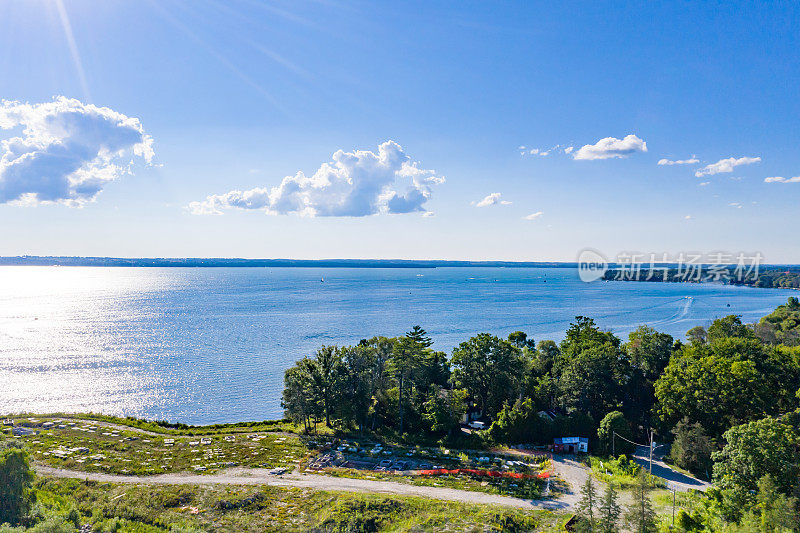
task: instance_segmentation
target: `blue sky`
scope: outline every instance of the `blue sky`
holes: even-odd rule
[[[612,257],[619,252],[761,251],[768,262],[800,262],[797,222],[800,177],[800,10],[792,3],[684,2],[387,2],[215,0],[169,1],[9,0],[0,4],[0,141],[0,201],[0,254],[152,256],[574,260],[581,248],[593,247]],[[659,166],[660,159],[698,162]]]

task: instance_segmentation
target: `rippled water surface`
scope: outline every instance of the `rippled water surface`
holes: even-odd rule
[[[418,323],[434,337],[434,348],[447,351],[470,336],[483,331],[504,335],[522,329],[537,339],[560,339],[574,315],[591,316],[603,327],[623,335],[643,322],[680,338],[690,328],[728,314],[737,314],[752,322],[788,299],[787,291],[704,285],[608,282],[581,283],[572,269],[532,268],[342,269],[286,268],[151,268],[0,267],[0,412],[90,411],[196,423],[257,420],[279,417],[283,371],[296,360],[323,344],[353,343],[370,335],[399,335]]]

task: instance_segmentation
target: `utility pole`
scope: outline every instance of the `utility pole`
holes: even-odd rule
[[[650,439],[649,448],[649,474],[653,475],[652,474],[652,461],[653,457],[654,445],[653,439],[654,435],[652,428],[649,431],[649,441]]]
[[[675,529],[674,528],[675,516],[675,506],[676,488],[674,485],[672,488],[673,497],[672,516],[672,523],[671,530]]]

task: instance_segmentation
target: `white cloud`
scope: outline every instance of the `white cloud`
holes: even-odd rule
[[[535,220],[539,219],[543,216],[543,212],[542,211],[538,211],[538,212],[533,213],[523,217],[526,220]]]
[[[699,183],[699,186],[707,186],[711,183],[708,181],[703,182]]]
[[[129,172],[134,158],[139,158],[150,164],[154,155],[152,138],[145,133],[139,119],[127,116],[107,108],[83,103],[75,99],[57,97],[51,102],[32,104],[4,100],[0,102],[0,130],[21,130],[17,135],[0,141],[0,203],[14,202],[20,204],[58,203],[78,207],[94,200],[106,184]]]
[[[777,177],[768,177],[763,180],[767,183],[800,183],[800,176],[796,176],[791,178]]]
[[[522,156],[533,155],[537,155],[541,157],[546,157],[554,153],[559,153],[570,154],[574,150],[574,146],[564,146],[559,144],[549,148],[529,148],[523,145],[518,148]]]
[[[497,192],[488,195],[480,201],[474,201],[470,204],[480,208],[482,207],[486,207],[494,205],[511,205],[513,202],[502,200],[501,197],[501,193]]]
[[[694,155],[690,159],[682,160],[670,160],[665,158],[659,160],[657,164],[662,166],[665,165],[669,166],[676,165],[683,165],[696,164],[700,162]]]
[[[692,215],[685,215],[684,219],[687,220],[691,220],[693,218]]]
[[[601,139],[593,145],[584,145],[573,155],[573,159],[578,160],[592,160],[618,158],[625,158],[634,153],[639,152],[647,152],[647,148],[646,143],[635,135],[631,134],[622,139],[618,139],[613,137],[608,137]]]
[[[708,165],[695,172],[695,177],[700,177],[722,173],[732,173],[735,167],[756,163],[761,161],[761,157],[746,157],[736,158],[730,157]]]
[[[245,191],[234,190],[220,195],[210,195],[203,201],[189,203],[188,210],[194,214],[221,214],[226,209],[263,209],[270,213],[279,214],[296,213],[307,216],[348,216],[357,217],[383,213],[425,212],[423,205],[430,199],[432,186],[444,182],[444,178],[432,170],[423,169],[405,153],[402,147],[393,141],[387,141],[379,145],[377,153],[371,151],[335,152],[330,162],[323,163],[310,178],[300,171],[293,176],[286,176],[279,185],[269,188],[256,188]]]
[[[741,209],[743,206],[738,202],[732,202],[728,204],[729,206],[734,208]]]

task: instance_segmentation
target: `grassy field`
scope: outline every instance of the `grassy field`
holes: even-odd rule
[[[377,468],[381,460],[406,461],[410,471],[417,467],[476,468],[533,475],[551,466],[546,458],[479,451],[458,451],[439,447],[381,444],[363,439],[338,439],[328,435],[303,436],[287,431],[294,429],[283,422],[217,426],[171,427],[136,419],[123,419],[99,415],[16,415],[11,418],[17,431],[29,434],[13,437],[11,426],[4,426],[0,438],[13,438],[22,443],[36,463],[53,467],[85,472],[140,476],[184,472],[208,475],[230,467],[273,468],[344,477],[387,480],[424,486],[435,486],[535,499],[540,497],[544,482],[538,479],[516,479],[481,477],[463,473],[446,475],[423,476]],[[329,462],[319,462],[324,457],[331,458]]]
[[[262,487],[179,486],[135,486],[40,478],[36,485],[39,514],[48,517],[53,531],[57,522],[67,531],[76,526],[90,525],[90,530],[126,533],[146,533],[207,531],[230,532],[285,531],[347,532],[412,531],[559,531],[566,517],[549,511],[523,511],[490,506],[468,505],[409,497],[370,495]]]
[[[110,423],[81,418],[35,417],[15,417],[15,424],[27,424],[35,434],[18,437],[29,451],[34,461],[50,466],[90,472],[99,472],[128,475],[150,475],[185,471],[214,472],[222,468],[234,466],[277,468],[282,467],[294,468],[308,458],[309,450],[300,438],[293,433],[232,431],[224,434],[218,431],[206,434],[186,435],[177,430],[162,434],[151,434],[133,429],[122,429],[120,422]],[[4,436],[9,437],[10,428],[5,428]]]

